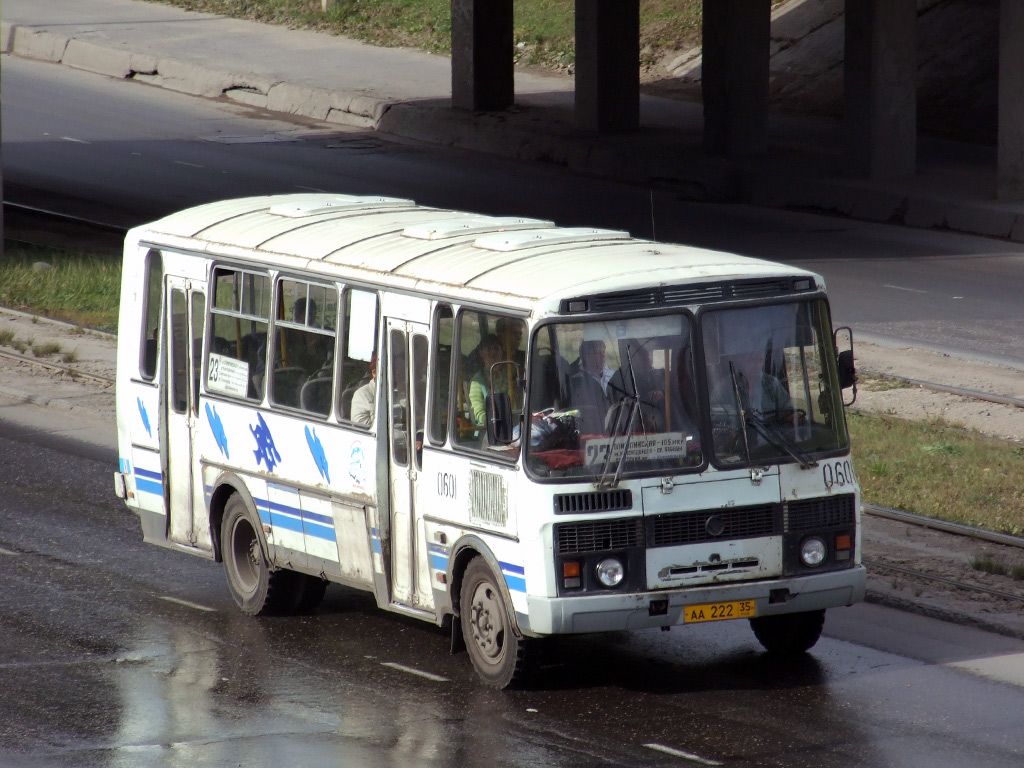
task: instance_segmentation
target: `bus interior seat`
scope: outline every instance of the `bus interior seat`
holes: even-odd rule
[[[313,376],[301,386],[299,402],[301,409],[326,416],[330,413],[331,405],[331,396],[333,384],[333,376]]]
[[[339,417],[343,419],[350,419],[351,409],[351,405],[355,392],[361,387],[370,381],[370,377],[367,375],[356,380],[344,388],[341,395],[340,413]]]
[[[305,371],[301,367],[293,366],[284,366],[273,369],[272,391],[273,401],[278,404],[295,407],[299,406],[299,395],[302,385],[306,379]]]

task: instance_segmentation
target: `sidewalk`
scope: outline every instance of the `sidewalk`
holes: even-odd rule
[[[648,96],[642,97],[640,132],[602,137],[577,129],[573,123],[573,81],[567,77],[516,73],[516,108],[500,113],[470,113],[450,109],[450,64],[447,58],[405,49],[380,49],[335,36],[189,12],[161,4],[123,0],[3,0],[0,33],[1,51],[206,97],[221,97],[256,107],[375,130],[392,136],[561,165],[579,172],[631,183],[669,188],[687,199],[743,202],[761,206],[834,214],[865,220],[945,229],[1024,242],[1024,204],[995,202],[995,149],[920,137],[917,175],[878,183],[841,178],[841,125],[830,120],[776,116],[771,123],[769,156],[737,161],[706,157],[701,148],[701,105]]]

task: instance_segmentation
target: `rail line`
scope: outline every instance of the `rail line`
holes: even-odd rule
[[[72,366],[39,359],[0,349],[0,358],[8,359],[63,373],[70,378],[89,380],[107,387],[113,386],[115,382],[113,378],[102,376],[81,371]]]

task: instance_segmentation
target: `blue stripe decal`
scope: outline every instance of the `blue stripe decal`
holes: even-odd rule
[[[119,458],[119,471],[125,474],[131,474],[131,465],[129,460],[123,458]]]
[[[526,594],[526,586],[525,579],[520,577],[511,576],[507,574],[503,574],[510,591],[517,591]]]
[[[446,572],[449,558],[446,556],[438,554],[434,552],[429,552],[429,558],[430,568]]]
[[[141,477],[157,481],[162,481],[162,473],[135,467],[135,474]]]
[[[503,572],[505,572],[522,576],[525,576],[525,571],[524,567],[504,562],[499,561],[499,564]]]
[[[301,521],[297,518],[285,515],[277,514],[271,511],[270,516],[270,523],[273,527],[293,531],[302,534],[303,530]]]
[[[304,525],[305,529],[305,534],[312,537],[336,543],[335,528],[322,525],[308,521],[305,521]]]
[[[136,487],[137,491],[156,495],[162,497],[163,495],[163,487],[161,482],[154,482],[137,477],[136,480]]]

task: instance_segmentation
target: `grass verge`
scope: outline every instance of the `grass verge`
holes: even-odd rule
[[[962,430],[941,422],[918,422],[852,412],[848,414],[855,463],[865,502],[935,518],[1019,536],[1024,535],[1024,489],[1019,483],[1024,463],[1023,447]]]
[[[107,331],[116,331],[120,291],[121,257],[82,252],[67,252],[6,242],[0,268],[0,305],[57,318],[80,326]],[[58,350],[40,349],[37,354],[55,354]]]
[[[333,33],[384,47],[410,47],[441,54],[451,54],[450,0],[340,0],[325,14],[320,0],[155,0],[186,9]],[[575,62],[574,0],[516,0],[514,7],[514,59],[517,64],[541,66],[555,71],[567,71]],[[640,32],[641,66],[650,66],[668,52],[688,48],[699,43],[702,18],[702,0],[640,0]]]

